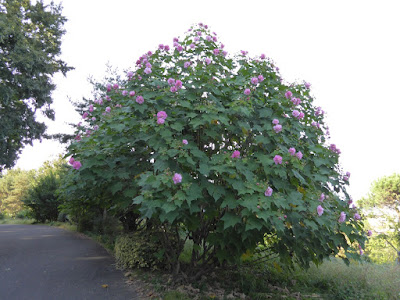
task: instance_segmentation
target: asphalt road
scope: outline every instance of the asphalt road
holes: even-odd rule
[[[139,299],[133,287],[126,284],[122,271],[116,270],[113,259],[106,250],[92,240],[74,233],[57,228],[34,225],[0,225],[0,300],[73,300],[94,299],[98,300],[109,299],[117,300],[130,299]]]

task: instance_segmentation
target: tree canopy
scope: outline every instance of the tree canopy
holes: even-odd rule
[[[63,25],[67,19],[61,15],[62,6],[52,3],[45,6],[41,0],[33,4],[28,0],[0,0],[0,170],[13,167],[24,145],[31,144],[36,139],[40,139],[45,136],[46,124],[37,120],[36,112],[41,111],[49,120],[54,120],[54,112],[51,106],[52,102],[51,93],[55,88],[51,76],[60,71],[64,76],[72,68],[59,58],[61,52],[61,38],[65,32]]]

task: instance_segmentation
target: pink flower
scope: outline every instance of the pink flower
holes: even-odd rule
[[[127,72],[127,75],[130,80],[133,76],[134,74],[132,71],[128,71],[130,72]]]
[[[323,213],[324,211],[324,210],[322,206],[320,204],[317,208],[317,212],[320,217]]]
[[[179,42],[179,39],[175,37],[173,38],[173,42]]]
[[[218,42],[216,41],[218,40],[216,36],[214,36],[213,39],[214,42]]]
[[[81,136],[79,135],[78,134],[75,138],[76,141],[80,141],[81,140]]]
[[[157,47],[161,50],[165,49],[164,48],[164,45],[163,44],[159,44],[159,47]]]
[[[119,88],[119,85],[118,84],[114,84],[113,87],[115,90]]]
[[[170,77],[167,81],[169,85],[174,85],[175,83],[175,79],[171,78]]]
[[[128,91],[124,90],[123,92],[122,90],[122,95],[125,96],[129,95],[128,94]]]
[[[372,236],[372,231],[370,230],[368,230],[367,234],[368,236]]]
[[[72,156],[69,161],[69,164],[73,165],[73,164],[75,160]]]
[[[94,117],[93,116],[91,120],[93,121],[96,121],[96,118]]]
[[[194,39],[195,42],[197,42],[201,39],[197,36],[195,36]]]
[[[309,89],[311,85],[310,83],[306,82],[305,81],[304,86],[308,89]]]
[[[146,67],[144,71],[145,74],[149,74],[153,72],[152,71],[151,68]]]
[[[181,89],[182,87],[182,81],[180,80],[176,80],[175,85],[177,89]]]
[[[346,172],[346,175],[349,179],[351,174],[350,172]]]
[[[268,187],[265,191],[264,195],[268,197],[270,197],[272,195],[273,191],[274,190],[270,187]]]
[[[339,221],[338,219],[339,223],[343,223],[346,219],[346,213],[342,211],[340,214]]]
[[[277,119],[275,119],[271,122],[276,125],[279,124],[279,120]]]
[[[191,49],[195,49],[195,44],[193,43],[191,43],[190,46]]]
[[[312,121],[311,125],[314,127],[318,127],[318,123],[316,121]]]
[[[292,113],[293,116],[297,118],[300,114],[301,113],[297,110],[294,110]]]
[[[280,124],[273,126],[274,131],[277,133],[281,132],[282,130],[282,125],[278,125]]]
[[[129,94],[129,96],[133,97],[134,95],[135,97],[135,91],[130,91]]]
[[[183,51],[183,47],[180,45],[179,44],[176,48],[178,52],[179,52]]]
[[[293,95],[291,91],[287,91],[285,94],[285,97],[288,99],[290,99]]]
[[[296,149],[292,147],[293,148],[291,148],[287,151],[291,154],[290,155],[294,156],[296,153]]]
[[[136,102],[139,104],[143,104],[144,100],[143,96],[137,96],[136,98]]]
[[[188,68],[191,64],[190,62],[185,62],[184,64],[184,68]]]
[[[169,51],[170,49],[171,48],[167,45],[165,45],[164,48],[165,51]]]
[[[112,84],[108,84],[107,83],[106,88],[108,92],[111,91],[112,86],[110,85]]]
[[[266,58],[265,54],[261,54],[260,57],[261,59],[265,59]]]
[[[112,111],[111,110],[111,108],[110,107],[106,107],[105,111],[108,112]]]
[[[182,143],[186,145],[188,144],[188,141],[185,139],[184,140],[183,138]]]
[[[261,75],[258,76],[258,81],[261,82],[264,80],[264,77]]]
[[[241,54],[244,56],[246,56],[248,53],[248,51],[241,50]]]
[[[94,108],[93,105],[90,105],[89,107],[89,111],[92,112],[93,112]]]
[[[168,116],[166,112],[164,111],[159,111],[157,114],[157,118],[166,119]]]
[[[244,90],[244,94],[246,95],[250,95],[251,92],[250,89],[249,90],[248,88]]]
[[[325,198],[325,194],[323,193],[321,193],[319,200],[319,201],[323,202]]]
[[[303,112],[300,112],[299,117],[298,115],[298,119],[303,119],[305,115]]]
[[[253,77],[252,79],[251,77],[251,82],[253,85],[257,85],[258,83],[258,78],[257,77]]]
[[[175,185],[176,184],[181,183],[182,179],[182,175],[178,173],[175,173],[173,177],[173,181]]]
[[[276,155],[273,159],[276,165],[281,164],[282,164],[282,157],[280,155]]]
[[[227,51],[223,51],[222,54],[225,58],[228,53]]]
[[[177,90],[178,90],[176,86],[171,86],[170,91],[173,93],[177,92]]]
[[[235,150],[232,155],[231,157],[234,158],[239,158],[240,156],[240,151],[236,150]]]
[[[88,117],[88,113],[86,111],[82,116],[83,119],[86,119]]]
[[[344,181],[348,181],[350,179],[346,176],[343,176]]]
[[[207,41],[211,41],[212,39],[212,37],[207,35],[206,38]]]
[[[157,124],[164,124],[165,123],[165,119],[161,118],[158,118],[157,120]]]
[[[300,160],[301,160],[303,156],[302,151],[301,153],[300,151],[296,153],[296,157]]]
[[[220,54],[220,50],[218,49],[214,49],[213,51],[214,55],[219,55]]]
[[[361,218],[361,216],[357,213],[354,214],[354,219],[356,220],[360,220]]]
[[[74,169],[79,170],[80,169],[82,165],[80,161],[74,161],[72,166],[73,166]]]
[[[95,131],[99,129],[99,127],[100,126],[96,125],[93,127],[93,131],[94,129]]]
[[[205,58],[205,61],[208,66],[211,62],[211,59],[209,58]]]
[[[200,32],[199,30],[197,33],[198,36],[201,36],[202,34],[201,30]]]

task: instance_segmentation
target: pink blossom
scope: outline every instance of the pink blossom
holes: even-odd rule
[[[323,202],[325,198],[325,194],[323,193],[321,193],[319,200],[319,201]]]
[[[211,41],[212,39],[212,37],[207,35],[206,38],[207,41]]]
[[[299,118],[300,112],[298,110],[294,110],[292,113],[293,116],[297,118],[298,116]]]
[[[148,51],[147,54],[148,57],[151,57],[152,56],[152,52],[150,51]]]
[[[312,121],[311,125],[314,127],[318,127],[318,125],[316,121]]]
[[[273,159],[276,165],[281,164],[282,164],[282,157],[280,155],[276,155]]]
[[[165,45],[164,48],[165,51],[169,51],[170,49],[171,48],[167,45]]]
[[[276,125],[279,124],[279,120],[277,119],[275,119],[271,122]]]
[[[132,71],[128,71],[130,72],[127,72],[127,75],[130,80],[133,76],[134,74]]]
[[[186,145],[188,144],[188,141],[185,139],[184,140],[183,138],[182,143]]]
[[[227,51],[223,51],[222,54],[225,58],[228,53]]]
[[[197,33],[198,36],[201,36],[202,34],[201,30],[200,32],[199,30]]]
[[[263,75],[259,75],[258,77],[258,81],[261,82],[265,79],[264,78]]]
[[[350,172],[346,172],[346,175],[349,179],[351,174]]]
[[[129,94],[129,96],[133,97],[134,95],[135,97],[135,91],[130,91]]]
[[[165,123],[165,119],[161,118],[158,118],[157,120],[157,124],[164,124]]]
[[[91,118],[92,121],[96,121],[96,118],[94,117]]]
[[[209,58],[205,58],[205,61],[208,66],[211,62],[211,59]]]
[[[161,50],[165,49],[164,48],[164,45],[163,44],[159,44],[158,48]]]
[[[136,98],[136,102],[139,104],[143,104],[144,100],[143,96],[137,96]]]
[[[241,54],[244,56],[246,56],[248,53],[248,51],[241,50]]]
[[[69,160],[69,164],[73,165],[73,164],[75,160],[72,156]]]
[[[248,88],[244,90],[244,94],[246,95],[250,95],[251,92],[250,89],[249,90]]]
[[[258,78],[257,77],[253,77],[252,79],[251,77],[251,82],[253,85],[257,85],[258,83]]]
[[[218,49],[214,49],[213,51],[214,55],[219,55],[220,54],[220,50]]]
[[[94,108],[93,105],[90,105],[89,107],[89,111],[92,112],[93,112]]]
[[[106,88],[108,92],[111,91],[112,86],[110,85],[112,84],[108,84],[107,83]]]
[[[128,94],[128,91],[124,90],[123,92],[122,90],[122,95],[125,96],[129,95]]]
[[[183,47],[180,45],[179,44],[176,48],[178,52],[182,52],[183,51]]]
[[[166,119],[168,116],[166,112],[164,111],[159,111],[157,114],[157,118],[159,118]]]
[[[349,179],[347,176],[343,176],[343,180],[346,181],[350,180]]]
[[[173,93],[177,92],[177,90],[178,90],[176,86],[171,86],[170,91]]]
[[[176,47],[180,44],[176,41],[174,43],[173,41],[173,46]]]
[[[103,99],[99,99],[98,102],[99,105],[102,105],[103,103]]]
[[[190,46],[191,49],[195,49],[195,44],[193,43],[191,43]]]
[[[99,128],[98,124],[97,126],[96,124],[93,128],[94,131],[98,130]]]
[[[298,115],[298,119],[303,119],[305,115],[303,112],[300,112],[299,117]]]
[[[368,230],[367,234],[368,236],[372,236],[372,231],[370,230]]]
[[[176,184],[181,183],[182,179],[182,175],[178,173],[175,173],[173,177],[173,181],[175,185]]]
[[[114,84],[113,87],[115,90],[119,88],[119,85],[118,84]]]
[[[197,42],[201,39],[197,36],[195,36],[194,39],[195,42]]]
[[[274,131],[277,133],[281,132],[282,130],[282,125],[278,125],[280,124],[273,126]]]
[[[346,219],[346,213],[342,211],[340,214],[339,221],[338,219],[339,223],[343,223]]]
[[[184,64],[184,68],[188,68],[191,64],[190,62],[185,62]]]
[[[356,220],[360,220],[361,218],[361,216],[357,213],[354,214],[354,219]]]
[[[323,213],[324,211],[324,210],[322,206],[320,204],[317,208],[317,212],[320,217]]]
[[[220,47],[222,50],[225,46],[225,45],[221,43]]]
[[[285,94],[285,97],[288,99],[290,99],[293,95],[291,91],[287,91]]]
[[[81,162],[79,161],[74,161],[72,166],[73,166],[74,169],[79,170],[82,166]]]
[[[111,101],[111,98],[108,96],[106,96],[106,100],[109,101]]]
[[[171,78],[170,77],[167,81],[169,85],[174,85],[175,83],[175,79]]]
[[[303,156],[302,151],[301,153],[300,151],[296,153],[296,157],[300,160],[301,160]]]
[[[291,154],[290,155],[294,156],[296,153],[296,149],[292,147],[293,148],[291,148],[287,151]]]
[[[268,197],[270,197],[272,195],[273,191],[274,190],[270,187],[268,187],[265,191],[264,195]]]
[[[106,107],[105,111],[108,112],[112,111],[111,110],[111,108],[110,107]]]
[[[145,74],[149,74],[153,72],[152,71],[151,68],[146,67],[144,71]]]
[[[306,82],[305,81],[304,86],[308,89],[309,89],[311,85],[310,83]]]
[[[75,138],[75,140],[80,141],[81,140],[81,136],[79,135],[78,134]]]
[[[260,57],[261,59],[265,59],[266,58],[265,54],[261,54]]]
[[[177,89],[183,88],[182,87],[182,81],[180,80],[176,80],[175,85]]]
[[[232,155],[231,157],[234,158],[239,158],[240,156],[240,151],[236,150],[235,150]]]
[[[173,38],[173,42],[179,42],[179,39],[175,37]]]
[[[218,40],[216,36],[214,36],[213,39],[214,42],[218,42],[216,41]]]

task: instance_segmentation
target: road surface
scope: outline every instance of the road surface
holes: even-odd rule
[[[133,287],[126,284],[122,271],[116,270],[113,259],[106,250],[93,241],[81,235],[57,228],[35,225],[0,225],[0,300],[72,300],[111,299],[116,300],[139,299]]]

